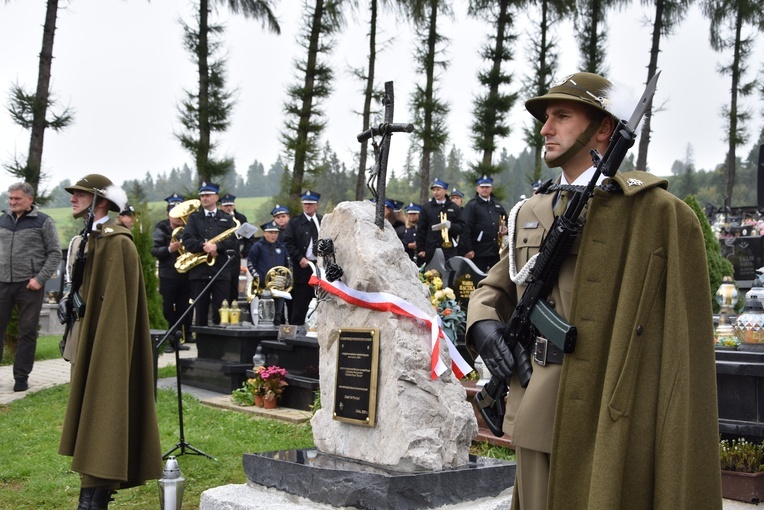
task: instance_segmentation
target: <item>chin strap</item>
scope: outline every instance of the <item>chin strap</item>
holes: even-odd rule
[[[551,168],[560,167],[565,164],[576,154],[587,145],[602,122],[591,121],[585,131],[580,134],[573,145],[566,151],[558,157],[548,161],[546,161],[548,167]]]

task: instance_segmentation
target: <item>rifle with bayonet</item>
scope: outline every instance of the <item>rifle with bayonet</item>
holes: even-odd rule
[[[606,152],[602,156],[595,148],[590,152],[595,168],[594,175],[584,189],[573,191],[564,213],[556,218],[549,233],[543,242],[527,283],[526,289],[502,332],[504,340],[515,358],[515,370],[522,387],[526,387],[532,375],[532,369],[529,352],[537,337],[543,337],[567,355],[574,351],[578,332],[574,325],[568,323],[550,306],[546,300],[557,280],[561,267],[577,238],[583,229],[582,211],[588,202],[601,175],[611,177],[615,175],[629,149],[633,146],[637,127],[655,90],[660,73],[656,73],[649,82],[640,100],[628,121],[620,119],[610,139]],[[490,430],[497,436],[503,436],[504,401],[507,391],[506,381],[493,375],[474,400]]]
[[[94,207],[98,196],[94,192],[93,201],[89,209],[86,225],[81,234],[81,240],[76,253],[71,273],[71,280],[69,283],[69,291],[59,303],[57,314],[61,324],[65,325],[65,328],[62,339],[59,343],[60,350],[63,357],[67,340],[73,326],[76,321],[84,316],[86,304],[79,291],[82,283],[87,256],[85,251],[88,240],[93,227],[94,219]]]

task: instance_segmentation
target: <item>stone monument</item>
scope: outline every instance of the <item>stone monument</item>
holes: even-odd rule
[[[243,462],[248,481],[247,486],[226,486],[205,490],[200,501],[201,510],[279,508],[350,508],[410,510],[422,508],[492,510],[509,507],[515,470],[514,463],[474,457],[468,451],[478,428],[475,415],[461,384],[452,373],[446,343],[442,341],[439,355],[447,369],[439,377],[432,379],[431,328],[424,321],[386,311],[373,310],[325,293],[317,307],[321,406],[311,421],[316,449],[244,454]],[[335,262],[343,269],[342,283],[349,292],[391,294],[432,319],[437,318],[426,288],[419,280],[416,265],[405,255],[402,244],[389,224],[382,230],[375,225],[374,204],[366,202],[342,202],[323,219],[319,238],[333,240]],[[360,414],[358,419],[347,413],[348,408]],[[366,407],[356,404],[365,397]]]
[[[363,461],[399,471],[438,470],[467,465],[470,443],[477,432],[476,420],[463,388],[450,370],[434,381],[430,374],[430,328],[420,321],[352,305],[332,296],[318,306],[319,325],[321,408],[312,419],[315,445],[322,452]],[[405,256],[401,242],[389,224],[383,231],[375,226],[373,204],[361,202],[342,202],[323,219],[320,237],[334,240],[336,262],[344,271],[343,282],[350,288],[367,292],[386,292],[404,300],[435,317],[428,291],[419,281],[416,265]],[[375,427],[368,427],[350,424],[333,419],[337,369],[338,330],[344,328],[379,328],[379,359]],[[443,348],[441,354],[447,366],[451,361]]]

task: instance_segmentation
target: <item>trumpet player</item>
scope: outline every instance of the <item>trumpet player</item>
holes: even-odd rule
[[[429,263],[437,248],[442,248],[444,256],[446,260],[458,254],[455,239],[463,233],[464,225],[461,219],[461,208],[448,198],[448,183],[435,178],[431,186],[433,198],[423,205],[417,225],[416,244],[419,263]]]
[[[476,180],[476,195],[465,206],[462,213],[462,218],[465,225],[465,231],[460,238],[460,247],[465,257],[472,260],[479,269],[485,272],[499,261],[500,245],[500,240],[507,232],[506,220],[507,216],[506,210],[492,194],[492,187],[493,179],[485,175]]]
[[[187,274],[178,272],[174,266],[180,252],[181,244],[180,239],[173,239],[173,230],[183,226],[183,219],[170,217],[169,212],[177,205],[183,202],[184,198],[176,192],[166,197],[168,218],[156,224],[153,234],[153,245],[151,253],[158,260],[159,282],[159,290],[163,303],[163,314],[169,325],[174,325],[189,305],[189,301],[192,297],[190,282]],[[189,313],[184,319],[183,326],[187,335],[189,334],[193,315]],[[189,350],[187,345],[180,344],[179,350]],[[168,344],[165,348],[165,352],[172,352],[172,346]],[[190,335],[186,337],[186,341],[190,341]]]
[[[286,247],[279,239],[280,228],[273,220],[259,227],[263,232],[263,236],[253,245],[247,257],[247,267],[254,280],[259,278],[261,286],[265,284],[265,276],[272,267],[282,266],[292,270],[292,262]],[[284,298],[274,297],[275,312],[274,319],[274,324],[279,325],[285,322],[284,307]]]
[[[182,241],[185,251],[192,253],[205,253],[214,258],[214,265],[200,264],[193,267],[188,272],[193,295],[197,296],[195,313],[197,326],[207,326],[210,307],[212,307],[212,322],[216,325],[220,323],[219,310],[229,291],[231,272],[223,270],[208,289],[202,296],[200,293],[226,262],[227,258],[225,254],[226,250],[237,250],[237,241],[235,236],[228,237],[217,243],[207,241],[235,226],[233,217],[217,208],[219,187],[216,183],[202,182],[199,191],[201,207],[188,217],[187,224],[183,232]]]

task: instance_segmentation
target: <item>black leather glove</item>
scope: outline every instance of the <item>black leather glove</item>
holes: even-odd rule
[[[67,311],[69,296],[67,295],[61,299],[58,304],[57,312],[58,320],[62,325],[67,324],[69,320]]]
[[[505,380],[511,378],[515,368],[515,360],[503,336],[504,325],[501,321],[493,320],[483,320],[475,323],[468,329],[468,339],[479,353],[491,374]]]

